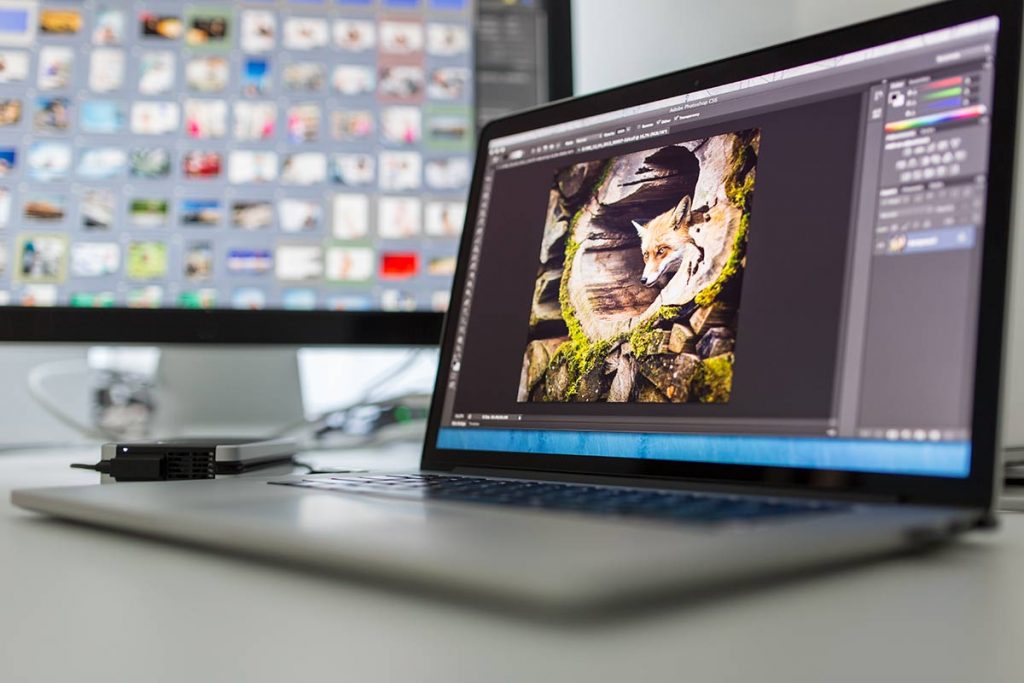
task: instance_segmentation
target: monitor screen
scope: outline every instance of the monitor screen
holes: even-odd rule
[[[486,451],[595,456],[953,477],[969,475],[977,320],[990,143],[998,19],[993,17],[781,71],[646,103],[491,139],[481,177],[478,213],[471,217],[464,292],[454,323],[454,346],[445,377],[437,448],[470,451],[484,463]]]
[[[572,95],[572,46],[568,0],[477,0],[476,50],[477,118],[481,125],[493,119]]]
[[[469,177],[474,133],[473,0],[330,0],[79,2],[11,0],[0,3],[0,304],[11,306],[273,310],[438,311],[446,307]]]

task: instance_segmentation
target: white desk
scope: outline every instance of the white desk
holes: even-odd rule
[[[68,453],[0,454],[0,680],[208,681],[219,680],[271,681],[568,680],[786,681],[1023,681],[1024,672],[1024,515],[1007,514],[1001,531],[976,535],[936,554],[911,557],[739,593],[694,606],[678,605],[653,614],[588,626],[543,624],[258,563],[47,520],[9,506],[10,488],[90,483],[96,475],[67,469]]]

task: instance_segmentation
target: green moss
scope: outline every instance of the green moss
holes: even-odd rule
[[[559,302],[562,316],[568,329],[570,338],[574,341],[585,341],[586,336],[572,306],[569,295],[568,285],[574,259],[579,249],[579,244],[575,238],[575,230],[584,213],[585,208],[580,208],[572,218],[566,236],[566,248],[561,279],[559,283]]]
[[[612,161],[608,161],[604,166],[598,178],[592,187],[592,196],[596,196],[600,189],[611,175],[614,165]]]
[[[742,262],[746,252],[756,170],[756,145],[759,140],[759,134],[755,131],[749,131],[734,138],[733,163],[725,183],[726,193],[731,202],[742,211],[738,229],[732,245],[729,257],[715,281],[703,289],[695,296],[694,301],[698,306],[707,307],[714,303],[727,283],[740,272]]]
[[[666,305],[658,309],[653,316],[636,327],[627,337],[634,355],[638,357],[657,352],[662,335],[660,326],[663,321],[672,320],[678,317],[682,308],[681,306],[670,306]]]
[[[635,330],[631,333],[629,338],[630,346],[634,355],[638,357],[649,355],[657,350],[657,345],[660,341],[661,337],[660,331],[656,328],[642,330],[640,329]]]
[[[702,403],[718,403],[727,402],[731,395],[734,357],[731,353],[705,359],[702,363],[691,383],[691,393]]]
[[[749,211],[745,211],[740,218],[740,223],[732,247],[730,255],[715,281],[700,291],[694,298],[694,303],[701,307],[706,307],[713,304],[728,281],[739,273],[742,261],[745,255],[749,224]]]
[[[592,341],[588,338],[577,316],[570,300],[568,285],[572,270],[572,264],[580,246],[576,238],[576,229],[587,208],[586,203],[571,218],[566,238],[566,248],[562,275],[559,285],[559,301],[562,317],[566,325],[570,339],[558,349],[549,366],[554,366],[556,362],[565,362],[569,375],[569,383],[566,393],[565,399],[570,400],[578,394],[583,379],[603,362],[619,339]],[[608,178],[612,168],[611,161],[606,165],[592,189],[593,194]]]

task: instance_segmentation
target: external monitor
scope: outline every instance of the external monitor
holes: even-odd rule
[[[545,9],[531,3],[483,9],[473,0],[280,0],[236,2],[14,0],[0,4],[0,338],[6,341],[183,344],[206,344],[185,366],[219,355],[207,345],[436,344],[448,298],[472,162],[477,112],[477,13],[515,12],[521,22],[547,26]],[[529,46],[547,69],[546,32]],[[567,17],[553,23],[568,42]],[[500,54],[487,61],[493,70],[509,61]]]

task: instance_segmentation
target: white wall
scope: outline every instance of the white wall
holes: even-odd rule
[[[747,51],[927,3],[916,0],[629,0],[572,0],[576,92],[586,93]],[[1004,413],[1004,440],[1009,444],[1024,445],[1024,235],[1016,239],[1014,279],[1012,287],[1007,396]],[[1019,164],[1018,197],[1024,198],[1024,164]],[[1018,201],[1017,225],[1024,224],[1024,201]]]
[[[914,0],[702,0],[572,0],[575,83],[576,91],[581,94],[763,47],[926,3]]]
[[[0,349],[0,447],[15,444],[69,442],[82,440],[80,435],[63,425],[40,408],[30,395],[26,381],[30,369],[44,363],[75,361],[85,364],[86,347],[69,345],[17,345],[1,344]],[[60,407],[80,420],[87,420],[89,416],[89,397],[90,383],[84,373],[75,373],[46,383],[47,396],[60,397]]]

